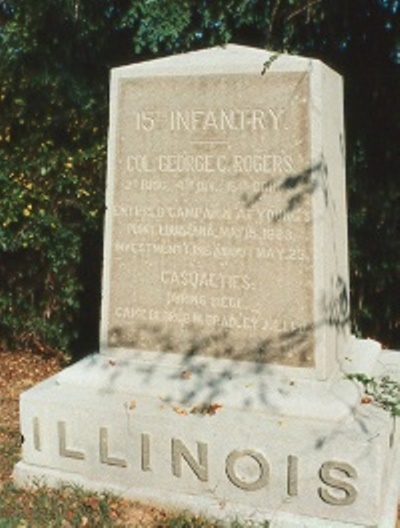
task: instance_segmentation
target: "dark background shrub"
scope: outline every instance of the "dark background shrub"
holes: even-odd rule
[[[0,0],[0,252],[0,346],[15,349],[23,347],[45,351],[56,350],[85,352],[97,348],[99,318],[105,176],[109,69],[115,66],[224,43],[228,41],[319,58],[342,74],[345,81],[352,317],[353,331],[363,337],[375,338],[390,347],[400,347],[396,289],[399,272],[399,244],[398,231],[399,177],[400,9],[398,0],[262,0],[152,0],[80,0],[36,2]]]

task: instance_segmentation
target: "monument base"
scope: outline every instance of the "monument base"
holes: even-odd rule
[[[345,378],[344,371],[325,382],[271,375],[265,365],[243,366],[230,369],[228,362],[220,363],[215,370],[207,360],[165,355],[157,362],[148,354],[116,353],[110,351],[110,355],[100,354],[90,356],[21,395],[21,426],[24,439],[22,461],[15,466],[14,477],[23,486],[39,481],[55,486],[64,483],[74,483],[96,491],[108,490],[131,498],[202,513],[208,516],[262,521],[269,520],[272,528],[307,527],[369,527],[392,528],[395,524],[399,486],[399,437],[393,418],[363,395],[356,383]],[[347,371],[381,375],[390,369],[390,376],[400,376],[400,355],[380,351],[379,344],[353,339],[345,361]]]

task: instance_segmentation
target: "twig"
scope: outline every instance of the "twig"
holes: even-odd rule
[[[271,35],[273,28],[273,26],[277,12],[279,8],[281,1],[282,0],[276,0],[272,10],[271,15],[269,26],[269,32]]]
[[[307,5],[303,6],[290,14],[287,18],[286,20],[287,22],[296,16],[302,13],[303,11],[307,10],[308,12],[308,17],[309,15],[309,11],[311,7],[315,4],[319,3],[322,0],[312,0],[307,2]]]

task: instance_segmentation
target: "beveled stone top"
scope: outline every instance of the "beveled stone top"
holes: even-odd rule
[[[245,72],[262,73],[265,62],[269,71],[304,71],[312,67],[313,63],[319,63],[319,60],[284,54],[277,53],[262,49],[232,44],[227,45],[151,60],[135,64],[114,68],[112,74],[119,77],[133,77],[168,75],[203,75],[221,73]]]

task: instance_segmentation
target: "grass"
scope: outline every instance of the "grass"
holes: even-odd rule
[[[89,493],[76,486],[63,486],[58,489],[52,489],[42,485],[38,485],[29,490],[20,490],[12,482],[4,484],[0,492],[0,528],[138,528],[220,528],[228,526],[232,528],[241,528],[257,526],[250,523],[241,523],[234,521],[228,525],[218,521],[211,521],[201,517],[188,514],[170,514],[157,510],[152,510],[146,518],[135,519],[135,515],[131,516],[132,508],[137,510],[140,506],[134,503],[130,504],[126,501],[114,495]],[[268,522],[256,525],[264,528],[268,527]]]
[[[134,514],[131,518],[132,508],[141,508],[134,504],[130,505],[122,499],[108,494],[95,494],[86,492],[80,488],[71,486],[64,486],[56,490],[41,486],[37,486],[30,491],[17,489],[12,483],[7,483],[0,491],[0,528],[145,528],[220,528],[224,527],[237,528],[253,527],[257,525],[250,523],[241,523],[234,521],[228,525],[218,521],[211,521],[198,516],[187,514],[169,514],[158,510],[146,518],[136,519]],[[256,526],[267,528],[268,522]]]
[[[120,499],[104,494],[96,494],[88,493],[77,487],[65,486],[56,490],[41,486],[37,486],[29,490],[20,490],[11,483],[6,483],[0,492],[0,527],[19,528],[27,527],[32,528],[53,528],[110,527],[127,526],[126,522],[122,525],[119,519]]]
[[[11,472],[13,467],[20,457],[20,435],[19,431],[15,431],[12,427],[0,426],[0,438],[5,439],[0,444],[0,461],[3,462],[3,468]]]
[[[151,528],[218,528],[227,527],[228,525],[218,521],[210,521],[203,518],[183,514],[176,516],[172,516],[166,519],[160,524],[156,524]],[[253,527],[264,528],[268,528],[269,522],[255,524],[250,522],[245,523],[234,521],[229,524],[229,528],[248,528]]]

